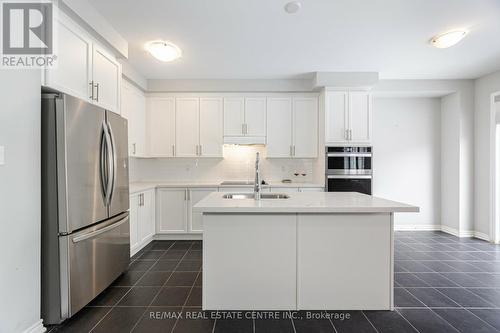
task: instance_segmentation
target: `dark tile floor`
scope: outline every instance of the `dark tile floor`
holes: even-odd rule
[[[396,232],[395,243],[395,288],[394,292],[396,311],[323,311],[314,313],[314,318],[308,318],[306,313],[280,313],[280,318],[262,319],[250,316],[242,319],[224,318],[218,313],[204,313],[200,311],[201,301],[201,268],[202,254],[200,241],[155,241],[133,257],[128,271],[88,306],[62,325],[48,328],[50,332],[232,332],[398,332],[500,332],[500,246],[475,239],[462,239],[440,232]]]

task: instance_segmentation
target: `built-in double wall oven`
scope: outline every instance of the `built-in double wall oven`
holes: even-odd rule
[[[325,159],[326,167],[326,190],[329,192],[358,192],[371,195],[372,193],[372,146],[341,147],[339,146],[327,146]]]

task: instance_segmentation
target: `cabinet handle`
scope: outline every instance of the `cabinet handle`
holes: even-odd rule
[[[172,145],[172,156],[175,156],[175,145]]]
[[[133,143],[132,145],[133,149],[132,154],[135,155],[136,155],[136,143]]]
[[[293,145],[293,156],[297,155],[296,154],[296,147],[297,146]]]
[[[99,102],[99,83],[96,83],[96,87],[97,91],[96,96],[96,101]]]
[[[345,140],[349,140],[348,131],[349,130],[345,129],[345,133],[344,134]]]
[[[349,139],[351,142],[352,138],[352,129],[349,129]]]
[[[185,201],[187,201],[187,189],[185,189],[184,198]]]
[[[248,133],[248,126],[245,122],[244,126],[245,132],[244,134],[247,135]]]
[[[92,80],[89,84],[90,86],[91,92],[89,98],[92,100],[94,100],[94,85]]]
[[[199,145],[199,156],[202,156],[202,145]]]
[[[199,147],[200,146],[196,145],[196,156],[199,156]]]

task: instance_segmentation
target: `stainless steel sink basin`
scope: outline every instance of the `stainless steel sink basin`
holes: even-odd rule
[[[254,199],[254,193],[229,193],[229,194],[222,195],[224,199]],[[290,196],[286,194],[270,193],[261,193],[261,199],[286,199],[290,198]]]

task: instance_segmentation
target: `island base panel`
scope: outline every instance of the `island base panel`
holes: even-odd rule
[[[392,260],[392,232],[392,214],[312,214],[304,215],[298,214],[298,233],[297,267],[298,309],[306,310],[392,310],[393,271]]]
[[[285,310],[296,309],[296,214],[252,214],[248,215],[230,214],[213,215],[209,214],[203,216],[204,231],[203,240],[203,310]]]

